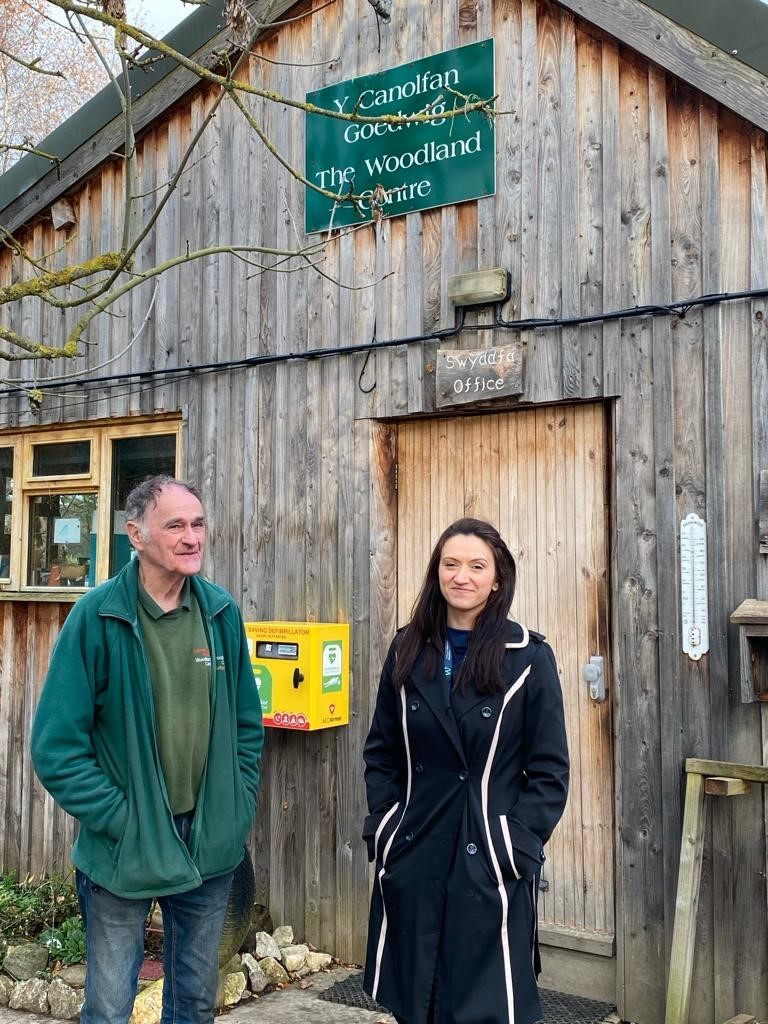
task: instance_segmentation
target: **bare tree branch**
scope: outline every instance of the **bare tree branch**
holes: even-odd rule
[[[37,74],[47,75],[52,77],[65,78],[63,71],[52,69],[46,69],[41,65],[39,57],[29,63],[19,56],[11,52],[0,46],[0,54],[1,54],[17,64]]]
[[[16,351],[0,352],[5,361],[71,359],[84,354],[89,327],[100,316],[115,316],[118,301],[151,280],[156,288],[144,319],[131,344],[135,342],[153,309],[159,277],[183,265],[226,255],[261,273],[315,273],[339,288],[355,290],[374,287],[382,278],[363,284],[339,281],[323,267],[328,239],[304,246],[289,207],[297,249],[275,249],[246,243],[213,244],[166,258],[149,267],[141,267],[142,246],[149,241],[164,209],[197,159],[201,140],[228,97],[272,157],[301,185],[331,200],[334,209],[350,203],[359,211],[363,197],[355,194],[353,182],[347,192],[335,192],[311,182],[272,141],[248,98],[348,123],[397,125],[422,124],[481,113],[496,118],[495,97],[468,96],[451,89],[453,108],[442,97],[413,114],[368,114],[360,111],[362,96],[347,110],[328,109],[258,86],[239,74],[251,58],[280,64],[252,50],[263,23],[251,15],[241,0],[227,0],[227,17],[235,42],[197,61],[126,20],[124,0],[44,0],[64,14],[79,42],[88,45],[119,98],[123,127],[123,146],[115,157],[123,162],[122,221],[120,247],[54,271],[50,265],[59,252],[36,257],[0,227],[0,241],[22,261],[29,279],[15,280],[0,289],[0,308],[33,299],[57,310],[78,310],[79,317],[61,346],[50,346],[8,326],[0,326],[0,339]],[[175,162],[167,182],[156,188],[140,188],[130,69],[166,56],[209,86],[203,117]],[[123,73],[118,79],[116,67],[94,25],[114,32],[116,53]],[[372,206],[379,236],[386,192],[381,184],[367,200]],[[43,74],[41,58],[29,59],[29,49],[19,62],[31,74]],[[15,140],[4,148],[35,153],[59,164],[55,157]],[[24,0],[36,11],[43,0]],[[158,56],[144,57],[140,48],[156,51]],[[320,66],[334,62],[325,60],[302,66]],[[366,227],[358,223],[342,233]]]

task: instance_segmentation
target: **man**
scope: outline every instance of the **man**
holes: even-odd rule
[[[229,593],[199,577],[207,528],[199,495],[191,485],[160,475],[134,488],[126,502],[127,532],[137,555],[117,576],[78,599],[58,638],[33,725],[32,756],[41,783],[81,825],[73,851],[79,900],[87,931],[87,973],[82,1024],[121,1024],[130,1018],[143,956],[144,926],[152,897],[158,897],[164,918],[163,1024],[199,1024],[212,1021],[218,977],[218,952],[232,874],[239,864],[255,811],[263,733],[260,705],[239,610]]]

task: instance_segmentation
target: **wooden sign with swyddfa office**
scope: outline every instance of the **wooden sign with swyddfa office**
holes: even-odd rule
[[[511,345],[469,350],[438,350],[436,364],[436,407],[452,406],[523,393],[523,365],[522,344],[518,342]]]

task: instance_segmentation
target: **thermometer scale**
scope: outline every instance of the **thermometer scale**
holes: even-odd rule
[[[707,547],[706,524],[696,513],[690,513],[680,524],[680,556],[682,623],[682,650],[693,660],[699,660],[709,649],[708,609]]]

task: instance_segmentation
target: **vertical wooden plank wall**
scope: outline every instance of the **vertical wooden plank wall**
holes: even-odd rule
[[[20,878],[53,870],[67,875],[71,870],[70,851],[74,836],[74,822],[46,797],[34,776],[29,756],[28,739],[32,717],[52,647],[69,609],[70,605],[56,602],[25,603],[3,602],[0,606],[0,823],[0,871],[15,870]]]
[[[198,364],[235,358],[392,338],[453,324],[446,280],[457,271],[505,265],[513,277],[506,317],[587,313],[768,285],[766,150],[763,134],[549,0],[399,0],[390,24],[377,26],[372,6],[355,0],[315,1],[299,17],[260,39],[246,73],[263,87],[294,94],[494,35],[501,116],[497,123],[497,195],[491,199],[400,217],[329,243],[322,273],[270,274],[225,256],[172,273],[158,285],[153,314],[144,322],[155,287],[145,283],[88,330],[90,373]],[[613,398],[613,694],[616,738],[618,995],[623,1016],[647,1024],[661,1020],[679,844],[681,759],[689,755],[762,762],[768,730],[756,706],[738,705],[738,658],[727,615],[744,597],[768,598],[768,567],[757,551],[754,511],[757,472],[768,465],[765,302],[694,309],[683,319],[630,319],[582,329],[527,333],[525,403]],[[48,396],[38,422],[24,398],[0,397],[0,429],[156,411],[183,411],[186,472],[202,484],[214,523],[206,568],[241,599],[245,617],[351,621],[354,712],[350,728],[306,736],[272,731],[267,738],[259,822],[252,841],[259,897],[306,938],[346,959],[360,959],[364,944],[368,870],[359,831],[364,810],[360,757],[381,662],[397,614],[395,454],[388,419],[434,412],[433,344],[330,359],[102,387]],[[701,1021],[722,1020],[738,1010],[768,1013],[765,805],[758,794],[715,806],[705,864],[692,1014]],[[138,265],[217,240],[291,247],[303,238],[303,189],[266,152],[232,105],[221,105]],[[0,849],[5,869],[62,865],[72,829],[30,781],[25,732],[35,691],[64,605],[0,603]],[[79,228],[63,238],[42,218],[21,237],[37,257],[58,250],[58,262],[118,245],[123,168],[110,162],[74,196]],[[695,665],[680,652],[678,523],[691,510],[707,519],[710,545],[711,653]],[[200,88],[155,124],[139,143],[145,207],[216,99],[212,90]],[[303,164],[303,118],[299,112],[252,97],[247,105],[292,164]],[[0,316],[15,329],[61,341],[77,315],[44,312],[29,300]],[[489,473],[502,438],[489,441],[476,468],[478,493],[498,485]],[[427,517],[404,543],[414,565],[435,534]],[[468,330],[456,344],[507,343],[512,335]],[[24,273],[19,258],[0,253],[0,284]],[[8,372],[46,380],[62,368],[20,364]],[[425,506],[438,477],[422,480]]]

